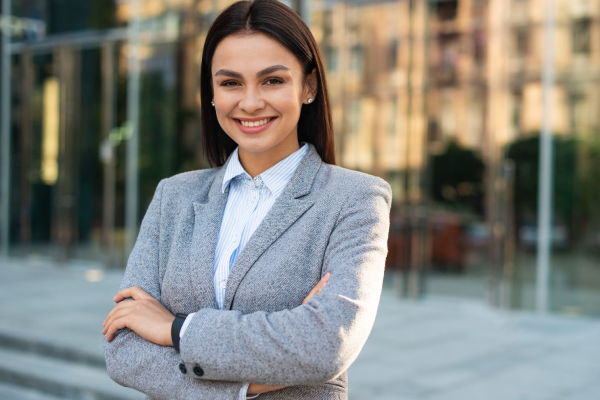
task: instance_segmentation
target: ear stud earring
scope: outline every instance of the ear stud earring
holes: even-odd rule
[[[214,108],[215,104],[214,101],[211,101],[211,104]]]
[[[312,98],[308,98],[307,102],[310,103],[312,103],[313,99]]]

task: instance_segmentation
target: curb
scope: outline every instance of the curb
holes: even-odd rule
[[[105,358],[91,354],[46,342],[35,340],[24,339],[2,333],[0,333],[0,347],[6,348],[12,350],[38,354],[63,360],[79,363],[90,366],[106,369]]]

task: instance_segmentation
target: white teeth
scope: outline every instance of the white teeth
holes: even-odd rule
[[[243,126],[248,127],[254,127],[258,126],[263,125],[269,122],[270,120],[269,118],[261,120],[252,122],[250,121],[246,121],[240,120],[240,122]]]

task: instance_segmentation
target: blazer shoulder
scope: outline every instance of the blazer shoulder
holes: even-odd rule
[[[353,192],[363,196],[369,193],[382,195],[388,202],[391,202],[392,194],[391,188],[388,182],[379,177],[362,172],[324,163],[321,165],[324,169],[325,175],[329,176],[328,182],[331,189],[339,193],[344,193]]]
[[[199,200],[208,195],[208,193],[213,182],[220,169],[221,168],[211,168],[209,169],[197,170],[180,173],[162,180],[159,185],[163,186],[162,191],[168,198],[191,199]]]

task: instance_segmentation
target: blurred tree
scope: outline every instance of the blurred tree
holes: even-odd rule
[[[517,140],[508,146],[507,157],[514,160],[516,169],[514,194],[516,223],[518,227],[525,224],[533,224],[537,216],[538,204],[539,156],[540,137],[537,135]],[[574,139],[555,137],[554,142],[553,162],[554,170],[553,192],[554,196],[553,202],[554,218],[563,221],[569,220],[573,210],[574,194],[574,188],[576,143]]]
[[[556,224],[563,224],[568,227],[570,236],[577,236],[583,233],[587,225],[598,219],[600,215],[598,208],[600,197],[600,141],[596,140],[590,142],[571,137],[567,138],[554,136],[554,145],[553,216]],[[516,168],[514,197],[516,225],[536,224],[538,201],[539,150],[539,135],[517,140],[508,146],[507,156],[515,161]],[[593,137],[598,135],[589,135]]]
[[[484,168],[484,164],[474,151],[460,147],[456,142],[452,141],[448,143],[444,153],[432,156],[431,165],[432,170],[431,195],[435,201],[441,202],[479,214],[483,214],[483,200],[482,183]]]
[[[578,168],[581,179],[577,196],[576,223],[581,225],[586,224],[600,225],[600,139],[598,139],[600,132],[589,136],[597,139],[595,139],[584,143],[578,155]]]
[[[96,29],[102,29],[111,28],[116,25],[116,13],[115,0],[91,0],[89,23],[89,27]]]
[[[63,33],[82,30],[86,30],[91,11],[90,10],[90,0],[80,0],[76,1],[66,0],[47,0],[47,34]]]
[[[177,88],[165,82],[168,71],[164,70],[145,71],[141,77],[139,143],[140,150],[139,155],[139,189],[140,197],[139,218],[142,218],[153,196],[157,185],[161,179],[174,175],[177,171],[177,135],[178,123],[177,119],[178,97]]]

